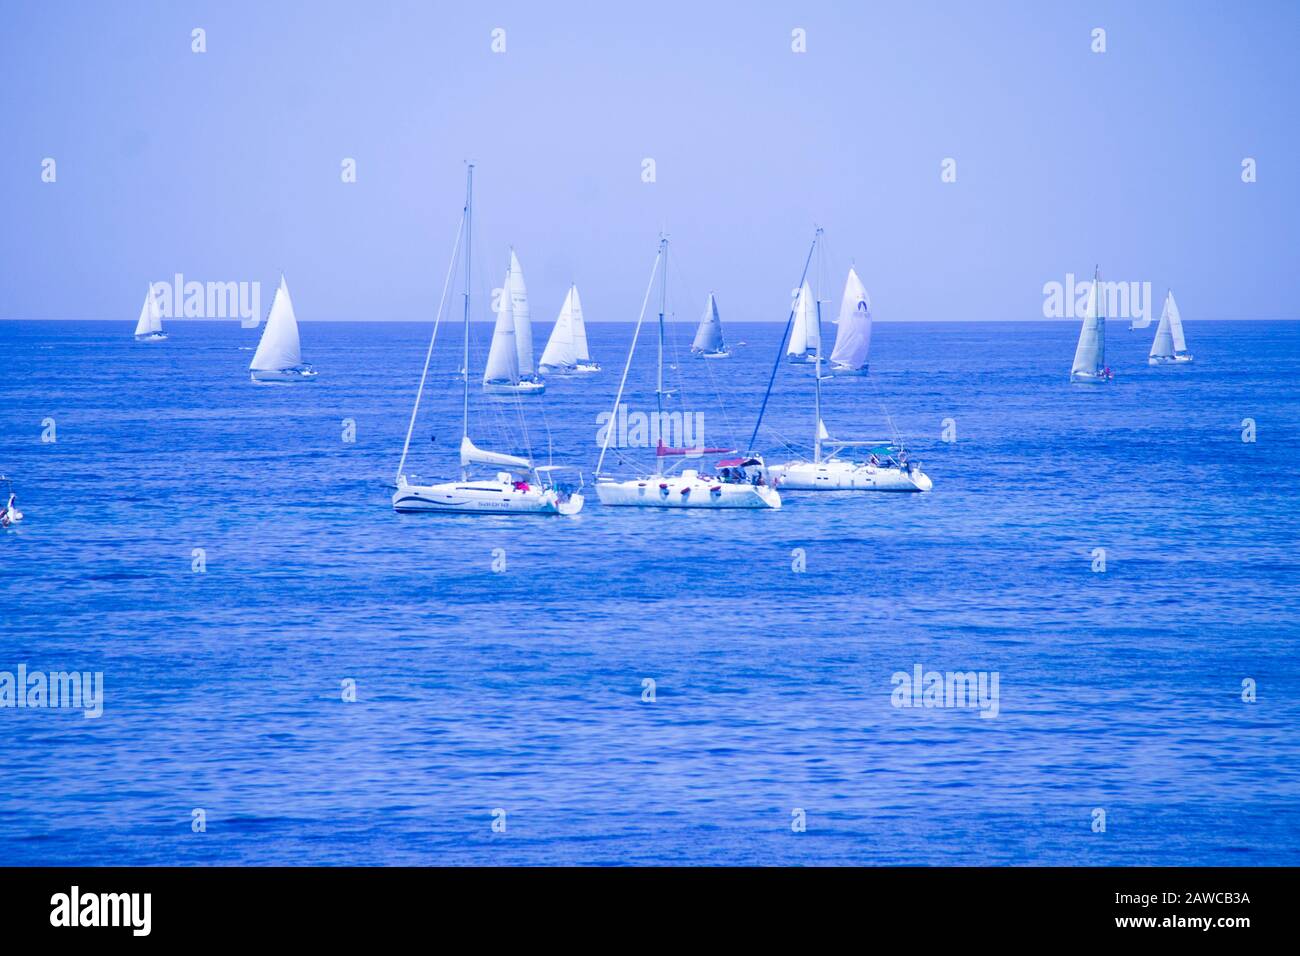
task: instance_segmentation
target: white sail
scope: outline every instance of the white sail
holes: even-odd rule
[[[572,318],[572,331],[573,347],[575,358],[578,363],[587,363],[591,361],[585,325],[585,320],[576,284],[571,286],[570,293],[572,300],[571,314]]]
[[[1105,324],[1104,309],[1101,304],[1101,295],[1099,273],[1095,272],[1089,291],[1087,304],[1074,359],[1070,374],[1085,373],[1090,376],[1096,375],[1105,367],[1105,343],[1104,338]]]
[[[1171,290],[1169,290],[1165,304],[1165,309],[1168,313],[1173,346],[1175,354],[1182,354],[1187,351],[1187,347],[1182,324],[1180,314]]]
[[[1171,329],[1171,312],[1170,308],[1172,296],[1168,296],[1165,301],[1156,334],[1149,354],[1149,358],[1173,358],[1175,350],[1173,337]]]
[[[162,332],[161,313],[152,283],[148,287],[134,334],[136,338]]]
[[[795,315],[787,355],[801,356],[818,351],[820,343],[815,300],[806,280],[799,292],[795,307]]]
[[[460,458],[462,467],[474,464],[483,464],[522,469],[526,470],[531,468],[530,462],[526,459],[520,457],[488,451],[478,448],[468,436],[463,436],[460,450]]]
[[[720,318],[715,295],[711,292],[706,303],[706,307],[700,322],[692,347],[692,351],[699,352],[717,353],[724,350],[725,346]]]
[[[299,331],[286,283],[283,275],[273,300],[258,348],[249,367],[257,371],[273,371],[294,368],[302,365]]]
[[[548,368],[571,368],[577,364],[578,360],[586,358],[585,328],[583,330],[583,354],[579,354],[576,339],[576,328],[581,322],[581,308],[577,298],[576,285],[569,290],[540,360],[540,366]]]
[[[837,321],[836,341],[831,356],[832,363],[843,368],[859,369],[866,366],[869,352],[872,332],[872,316],[870,299],[854,269],[850,267]]]
[[[519,381],[519,362],[516,344],[516,327],[513,308],[513,298],[510,292],[510,274],[507,273],[498,304],[497,317],[486,366],[483,380],[484,384],[509,382],[513,384]]]
[[[515,329],[515,342],[518,358],[518,375],[522,377],[531,376],[535,372],[530,314],[526,287],[519,262],[512,248],[510,255],[510,265],[506,288],[509,292]]]

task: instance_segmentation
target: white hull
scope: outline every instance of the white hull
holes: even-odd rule
[[[490,480],[470,480],[426,485],[401,484],[392,497],[393,509],[400,513],[524,514],[547,515],[573,515],[581,510],[585,500],[581,494],[574,493],[563,499],[552,489],[531,486],[525,491],[517,489],[512,483]]]
[[[832,363],[830,367],[831,374],[835,376],[866,376],[868,373],[868,366],[862,366],[857,368],[845,365],[840,365]]]
[[[692,353],[696,358],[711,359],[721,359],[730,357],[730,352],[726,350],[711,352],[698,351]]]
[[[23,513],[13,509],[0,509],[0,527],[8,527],[23,520]]]
[[[601,505],[673,509],[777,509],[781,507],[780,495],[774,487],[724,482],[684,474],[679,476],[657,476],[628,480],[600,480],[595,484]]]
[[[250,370],[250,380],[256,383],[293,383],[314,381],[319,374],[309,366],[296,369],[270,370]]]
[[[588,364],[579,364],[571,367],[543,365],[539,366],[539,370],[545,374],[558,375],[574,375],[593,374],[601,371],[601,367],[597,364],[593,362]]]
[[[1159,366],[1166,365],[1187,364],[1191,363],[1195,360],[1191,354],[1183,354],[1167,357],[1157,356],[1149,357],[1148,362],[1149,366]]]
[[[787,354],[787,361],[791,364],[816,364],[816,357],[815,353],[806,353],[804,354]]]
[[[1071,373],[1070,379],[1071,383],[1082,384],[1104,384],[1113,381],[1113,375],[1108,376],[1104,375],[1085,372],[1078,372],[1076,373]]]
[[[829,458],[819,463],[807,462],[795,462],[768,466],[769,473],[782,490],[809,491],[823,490],[838,491],[929,492],[933,486],[931,479],[915,466],[909,471],[891,466],[881,466]]]
[[[543,393],[545,389],[545,383],[531,380],[524,380],[517,383],[498,382],[488,382],[483,385],[484,392],[488,394],[507,395],[534,395]]]
[[[153,342],[166,340],[168,336],[164,333],[160,332],[154,332],[135,336],[135,341],[140,342]]]

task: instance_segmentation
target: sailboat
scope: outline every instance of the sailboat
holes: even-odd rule
[[[12,482],[4,475],[0,475],[0,480],[3,484],[7,496],[4,505],[0,510],[0,528],[7,528],[23,520],[23,514],[17,509],[16,500],[16,494],[13,490]]]
[[[1187,350],[1181,318],[1171,289],[1169,290],[1163,306],[1161,317],[1147,363],[1152,366],[1192,363],[1193,357]]]
[[[538,376],[534,367],[531,323],[527,292],[518,258],[512,247],[507,273],[498,303],[498,316],[483,382],[484,391],[493,394],[529,395],[543,393],[546,385]],[[503,344],[507,338],[512,346],[509,350]],[[513,359],[506,356],[510,349],[515,353]]]
[[[711,291],[691,348],[691,354],[697,357],[709,359],[729,357],[730,352],[725,343],[715,295]]]
[[[1113,381],[1113,374],[1105,362],[1105,309],[1099,274],[1099,268],[1095,268],[1093,281],[1090,289],[1069,380],[1073,383],[1095,384]]]
[[[830,357],[830,368],[833,375],[865,375],[868,371],[868,357],[871,341],[873,320],[870,300],[864,287],[854,268],[850,267],[843,294],[837,324],[836,340]]]
[[[600,366],[590,356],[582,308],[576,284],[572,284],[566,295],[560,312],[539,363],[539,369],[544,372],[588,374],[600,371]]]
[[[146,295],[134,333],[135,340],[139,342],[158,341],[167,340],[167,335],[162,331],[161,312],[152,283],[147,288]]]
[[[769,472],[782,490],[848,490],[906,492],[929,492],[934,482],[922,471],[920,463],[911,463],[901,442],[884,440],[841,440],[830,436],[822,417],[823,395],[823,360],[819,350],[814,355],[814,431],[812,460],[800,459],[769,466]],[[866,310],[865,335],[858,306],[867,299],[852,269],[841,312],[843,318],[845,304],[849,306],[849,319],[858,322],[842,328],[837,339],[837,350],[843,340],[841,363],[851,373],[864,374],[866,354],[870,337],[870,312]],[[797,326],[801,307],[811,316],[809,327],[820,331],[821,299],[813,296],[805,279],[790,320],[791,329]],[[818,256],[817,276],[821,275],[822,228],[817,228],[805,268]],[[751,448],[756,442],[767,400],[766,394],[751,439]],[[839,456],[853,448],[869,456],[865,461]],[[771,392],[776,370],[774,365],[767,395]]]
[[[634,478],[619,479],[603,475],[603,466],[622,399],[651,293],[662,266],[659,303],[656,391],[656,421],[665,422],[664,399],[673,393],[664,387],[665,317],[667,306],[667,237],[662,237],[629,349],[627,360],[603,442],[596,469],[596,489],[601,505],[672,509],[775,509],[781,506],[780,494],[768,481],[762,459],[754,455],[735,456],[735,449],[701,447],[667,447],[660,435],[657,440],[655,465],[651,473]],[[676,469],[673,459],[682,464],[716,454],[732,455],[715,463],[717,474],[703,473],[696,467]]]
[[[581,511],[584,503],[579,472],[577,487],[561,482],[556,475],[567,470],[556,466],[535,467],[529,458],[483,449],[476,445],[469,435],[469,374],[462,375],[462,435],[459,448],[461,472],[459,480],[425,483],[414,482],[404,471],[449,286],[463,238],[464,256],[463,369],[469,369],[471,297],[472,178],[473,164],[467,167],[466,199],[456,240],[396,476],[392,505],[398,513],[434,513],[572,515]],[[504,354],[517,364],[514,336],[514,311],[509,305],[510,296],[503,295],[503,307],[499,310],[492,348],[498,351],[498,361],[505,361]],[[477,478],[472,475],[476,468],[495,468],[492,477]]]
[[[819,362],[820,358],[820,329],[816,315],[817,305],[806,280],[800,288],[795,302],[793,326],[791,330],[787,358],[788,362],[809,364]]]
[[[284,276],[281,274],[280,282],[273,299],[259,344],[249,368],[251,381],[258,383],[286,383],[314,381],[318,374],[312,367],[302,361],[298,326]]]

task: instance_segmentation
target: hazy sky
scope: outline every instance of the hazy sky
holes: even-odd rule
[[[525,268],[535,320],[552,321],[570,280],[577,280],[589,321],[635,319],[661,226],[670,232],[685,283],[681,318],[694,318],[713,288],[725,320],[782,319],[815,222],[826,227],[835,286],[854,259],[882,319],[1042,319],[1043,283],[1101,265],[1105,277],[1174,286],[1185,319],[1300,317],[1300,257],[1300,4],[1292,2],[942,3],[692,3],[24,2],[7,0],[0,7],[0,318],[135,318],[146,280],[260,281],[268,293],[284,269],[300,319],[427,319],[434,308],[463,199],[465,158],[476,162],[480,286],[498,285],[513,243]],[[1242,158],[1256,159],[1258,182],[1242,183]],[[957,182],[941,183],[941,162],[956,159]],[[343,159],[356,159],[357,182],[341,182]],[[206,30],[206,53],[191,52],[193,28]],[[41,182],[44,158],[56,160],[56,182]],[[794,29],[806,30],[807,53],[792,52]],[[1092,52],[1095,27],[1106,30],[1106,53]],[[643,159],[655,160],[656,182],[642,182]],[[505,53],[492,52],[494,28],[505,30]]]

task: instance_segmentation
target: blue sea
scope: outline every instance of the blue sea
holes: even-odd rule
[[[827,382],[824,419],[838,437],[902,437],[935,484],[929,495],[787,493],[781,511],[670,513],[602,508],[593,495],[577,518],[396,516],[389,500],[430,330],[425,324],[303,323],[304,353],[321,378],[302,387],[255,387],[245,371],[258,333],[236,323],[177,321],[165,343],[134,344],[129,322],[0,322],[0,470],[13,480],[26,521],[0,535],[0,670],[103,672],[103,716],[67,709],[0,709],[0,864],[1210,864],[1300,865],[1300,394],[1300,323],[1187,322],[1194,366],[1148,369],[1150,335],[1109,324],[1110,387],[1069,386],[1075,322],[878,324],[869,379]],[[600,376],[552,380],[544,400],[522,408],[473,396],[476,441],[593,469],[599,414],[612,406],[632,325],[590,325]],[[710,441],[746,445],[781,332],[779,325],[727,323],[735,356],[715,363],[688,360],[689,326],[670,327],[669,365],[682,408],[704,410]],[[459,329],[442,328],[406,472],[450,477],[460,436]],[[996,671],[999,709],[894,707],[895,673]],[[811,442],[811,372],[781,366],[760,445]],[[652,408],[653,335],[639,349],[625,400],[633,410]],[[474,326],[480,360],[490,328]]]

